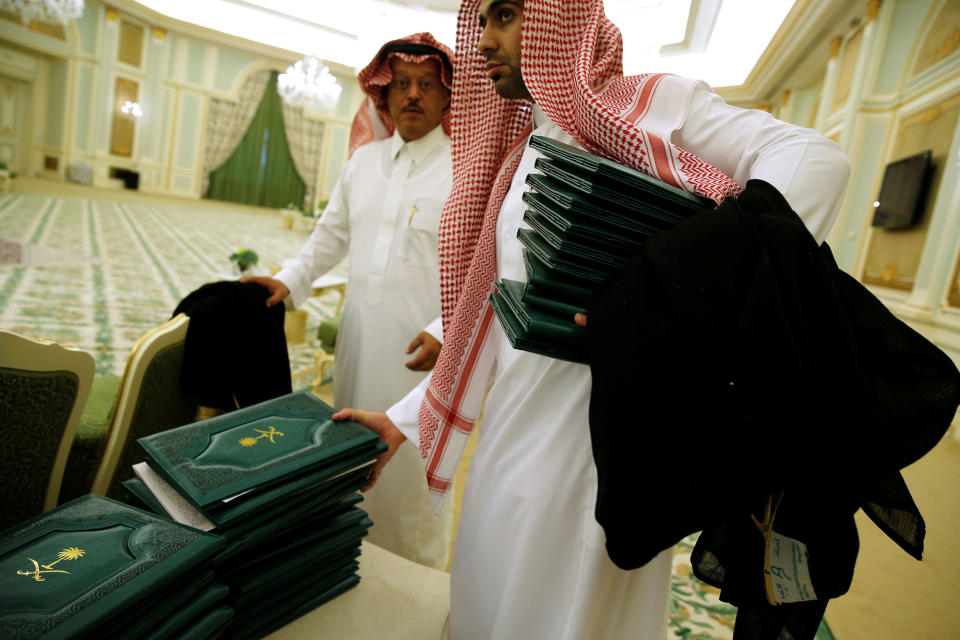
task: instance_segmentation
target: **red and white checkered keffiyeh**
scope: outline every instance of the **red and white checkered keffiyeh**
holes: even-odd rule
[[[372,141],[386,138],[393,135],[395,127],[382,89],[392,81],[391,60],[396,57],[412,63],[418,63],[431,59],[436,60],[441,70],[441,80],[448,89],[452,89],[453,83],[452,74],[438,55],[416,55],[399,52],[390,52],[382,62],[380,59],[383,49],[391,45],[401,43],[423,44],[431,46],[444,52],[452,64],[454,55],[450,48],[438,41],[429,32],[422,32],[385,43],[370,62],[358,75],[358,81],[366,96],[358,109],[351,126],[348,155],[352,156],[356,149]],[[448,136],[450,135],[450,109],[446,108],[442,114],[441,123]]]
[[[495,317],[488,300],[496,275],[496,219],[532,128],[532,109],[529,101],[500,99],[483,69],[485,58],[476,50],[481,31],[478,20],[480,0],[463,0],[458,19],[452,111],[453,186],[442,216],[440,230],[440,265],[444,344],[419,414],[421,452],[426,459],[427,482],[439,510],[494,373],[493,349],[485,349],[486,338]],[[521,69],[527,88],[545,114],[589,150],[645,172],[668,183],[718,202],[740,191],[740,186],[719,170],[668,142],[668,135],[679,126],[692,85],[691,80],[660,74],[623,77],[620,30],[604,16],[602,0],[526,0],[523,7]]]

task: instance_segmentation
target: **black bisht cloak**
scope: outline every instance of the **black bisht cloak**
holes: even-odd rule
[[[751,180],[739,198],[726,200],[718,209],[701,211],[671,230],[650,238],[625,272],[614,278],[590,305],[588,326],[592,377],[590,429],[599,482],[595,517],[605,530],[609,556],[620,568],[636,568],[689,534],[703,530],[692,557],[697,577],[722,589],[721,598],[737,606],[736,640],[778,638],[784,630],[795,640],[813,638],[828,601],[849,589],[859,544],[853,516],[859,507],[909,554],[921,558],[924,524],[899,471],[929,451],[945,433],[960,401],[960,373],[944,353],[897,318],[854,278],[839,270],[827,246],[819,246],[777,190],[763,181]],[[772,606],[764,588],[764,535],[750,516],[762,519],[765,506],[778,503],[772,530],[805,543],[816,600]]]
[[[284,330],[284,304],[278,304],[268,308],[265,303],[270,293],[260,284],[224,281],[205,284],[185,297],[177,306],[174,315],[183,312],[190,317],[185,344],[182,377],[184,392],[198,399],[199,404],[228,411],[291,393],[292,387],[289,360]]]

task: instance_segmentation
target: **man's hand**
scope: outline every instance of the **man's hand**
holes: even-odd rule
[[[435,364],[442,346],[442,343],[438,341],[428,332],[422,330],[407,347],[406,353],[410,354],[420,347],[420,351],[415,358],[405,363],[406,367],[414,371],[428,371],[432,369]]]
[[[290,293],[289,289],[284,283],[277,279],[265,276],[243,276],[238,281],[242,283],[254,283],[259,284],[264,287],[269,291],[270,295],[266,301],[267,307],[270,307],[284,300]]]
[[[393,456],[400,445],[406,438],[394,425],[385,413],[381,413],[345,408],[331,416],[335,420],[353,420],[371,429],[388,445],[388,450],[379,456],[370,469],[368,476],[369,484],[363,488],[362,493],[370,490],[376,482],[383,468]]]
[[[576,313],[574,317],[574,321],[578,326],[585,327],[587,326],[587,315],[580,313]]]

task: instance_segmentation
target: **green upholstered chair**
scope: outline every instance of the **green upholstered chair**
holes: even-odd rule
[[[5,529],[56,506],[68,454],[94,377],[95,363],[92,354],[81,350],[0,330],[0,460],[0,529]]]
[[[94,475],[104,450],[106,435],[109,430],[116,404],[122,378],[112,374],[102,374],[95,377],[75,434],[64,473],[59,500],[60,504],[90,492]]]
[[[166,323],[148,332],[136,343],[128,359],[116,405],[103,446],[103,453],[92,484],[91,492],[123,500],[125,493],[121,483],[133,476],[131,466],[144,460],[144,453],[136,442],[138,438],[195,421],[198,407],[196,400],[183,394],[180,383],[185,341],[189,320],[186,315],[180,314]]]
[[[310,389],[315,390],[333,380],[333,365],[335,360],[334,356],[336,340],[340,322],[340,315],[333,318],[324,319],[318,327],[317,337],[320,343],[314,359],[314,365],[316,372],[314,379]]]

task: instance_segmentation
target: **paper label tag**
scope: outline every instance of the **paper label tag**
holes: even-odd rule
[[[771,531],[765,570],[772,589],[772,594],[777,604],[817,600],[809,574],[807,545],[797,540]]]

